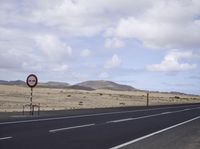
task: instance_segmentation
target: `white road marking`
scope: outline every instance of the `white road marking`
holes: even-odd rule
[[[86,127],[96,125],[94,124],[85,124],[87,125],[82,125],[70,127],[62,128],[57,129],[49,130],[50,133],[55,133],[59,131],[61,131],[73,129]]]
[[[169,114],[182,112],[186,111],[186,110],[184,109],[182,110],[181,110],[170,112],[166,112],[155,114],[143,116],[134,118],[130,118],[124,119],[114,120],[106,122],[107,123],[117,123],[122,122],[135,120],[147,118],[152,117],[163,115]],[[187,109],[188,110],[187,111],[192,110],[196,109],[200,109],[200,107],[195,108]]]
[[[128,121],[133,120],[133,118],[125,118],[127,119],[122,119],[110,121],[106,122],[107,123],[116,123]]]
[[[164,112],[161,114],[165,115],[163,114],[169,114],[173,112]]]
[[[9,137],[11,136],[7,137],[0,138],[0,140],[5,140],[13,138],[14,137]]]
[[[113,112],[101,113],[93,114],[79,115],[73,116],[59,117],[49,118],[37,119],[27,120],[15,121],[5,122],[1,122],[0,125],[13,124],[27,123],[34,122],[40,122],[45,121],[60,120],[64,119],[79,118],[88,117],[97,116],[108,115],[117,114],[128,113],[139,112],[152,111],[164,109],[170,109],[188,107],[193,107],[192,105],[190,106],[186,106],[170,107],[155,108],[147,109],[135,110],[125,111]]]
[[[196,117],[186,121],[180,123],[166,128],[152,133],[139,138],[133,140],[117,146],[110,148],[111,149],[119,149],[126,146],[137,142],[150,137],[155,135],[166,131],[174,128],[185,124],[195,120],[200,119],[200,116]]]

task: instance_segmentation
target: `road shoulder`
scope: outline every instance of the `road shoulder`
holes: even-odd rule
[[[199,149],[200,147],[200,119],[198,119],[196,120],[178,127],[172,129],[167,131],[153,136],[140,141],[129,145],[122,148],[123,149]]]

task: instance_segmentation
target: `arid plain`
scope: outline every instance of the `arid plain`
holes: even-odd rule
[[[82,90],[64,89],[48,88],[36,87],[33,91],[33,104],[40,104],[42,110],[57,110],[70,109],[93,108],[115,107],[130,106],[142,106],[146,105],[147,97],[147,93],[142,91],[120,91],[102,90],[86,91]],[[0,85],[0,112],[5,112],[22,111],[23,105],[30,103],[30,88],[23,86]],[[200,102],[200,96],[179,95],[166,93],[154,93],[150,92],[149,97],[149,104],[152,105],[174,104],[191,103],[196,103]]]

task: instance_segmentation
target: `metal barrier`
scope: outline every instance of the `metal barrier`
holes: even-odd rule
[[[32,104],[27,104],[23,105],[23,109],[22,114],[25,115],[25,109],[27,106],[30,110],[29,113],[31,114],[29,115],[34,115],[35,108],[39,109],[37,111],[38,116],[40,113],[40,103],[38,104],[34,104],[30,103]]]

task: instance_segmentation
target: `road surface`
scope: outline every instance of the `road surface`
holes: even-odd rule
[[[188,140],[185,137],[192,135],[196,140],[199,134],[195,133],[199,127],[200,123],[200,104],[192,104],[190,105],[162,106],[133,108],[135,107],[110,109],[88,110],[83,110],[80,112],[74,112],[58,114],[53,116],[37,117],[24,117],[12,116],[9,118],[4,118],[0,120],[0,149],[17,149],[15,148],[24,149],[119,149],[117,148],[126,149],[164,148],[165,145],[169,149],[171,144],[171,148],[177,144],[173,144],[182,138],[182,146]],[[180,137],[176,137],[179,133]],[[176,140],[173,139],[174,136]],[[179,146],[181,147],[181,142]],[[197,139],[197,143],[199,143]]]

